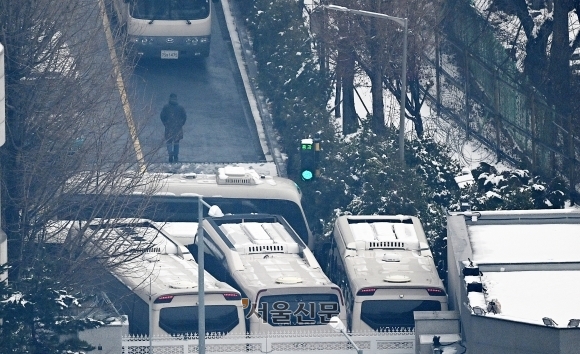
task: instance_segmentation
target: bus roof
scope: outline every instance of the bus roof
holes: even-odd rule
[[[174,240],[161,229],[156,223],[143,219],[119,219],[112,222],[101,223],[97,220],[91,223],[90,228],[96,232],[92,237],[101,242],[100,248],[106,250],[108,244],[115,241],[115,252],[125,255],[131,252],[137,253],[134,257],[116,266],[110,270],[114,276],[143,299],[148,300],[149,294],[155,297],[166,294],[198,294],[198,266],[188,249]],[[206,271],[204,275],[204,292],[211,293],[238,292],[230,286],[217,280]],[[107,237],[100,237],[99,233],[107,233]]]
[[[141,297],[145,299],[150,294],[155,298],[162,295],[171,294],[175,295],[184,294],[198,294],[198,264],[192,259],[187,260],[176,255],[172,254],[158,254],[154,255],[145,253],[142,258],[118,267],[112,271],[113,275],[133,291]],[[227,284],[218,281],[206,271],[204,275],[204,291],[208,294],[210,293],[239,292]]]
[[[312,253],[283,217],[277,215],[261,214],[248,214],[244,215],[234,215],[217,218],[208,217],[204,221],[204,229],[216,248],[212,252],[219,252],[226,258],[229,270],[232,275],[248,296],[254,296],[262,289],[313,287],[336,287],[323,272]]]
[[[199,195],[206,197],[242,198],[255,199],[279,199],[288,200],[300,204],[301,193],[296,184],[292,181],[283,177],[262,175],[251,169],[240,167],[229,166],[221,168],[214,174],[198,174],[194,173],[172,174],[155,173],[150,176],[158,185],[157,194],[162,195],[191,197]]]
[[[357,291],[362,288],[372,287],[377,288],[412,288],[435,287],[443,289],[443,284],[439,276],[421,224],[418,218],[410,216],[398,215],[394,216],[342,216],[337,219],[334,232],[335,242],[342,243],[341,254],[351,286]]]
[[[285,178],[260,174],[251,168],[236,166],[225,166],[217,169],[215,174],[182,173],[178,174],[151,172],[139,177],[130,172],[125,176],[97,176],[80,174],[71,179],[67,188],[67,198],[59,212],[59,218],[69,220],[89,220],[95,217],[111,218],[128,217],[140,217],[162,222],[195,222],[198,216],[192,204],[198,202],[198,196],[203,197],[205,202],[220,207],[224,213],[238,214],[247,213],[270,213],[283,215],[305,242],[314,242],[301,203],[301,191],[294,182]]]

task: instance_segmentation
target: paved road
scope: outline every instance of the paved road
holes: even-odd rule
[[[184,139],[181,144],[180,162],[209,163],[261,162],[265,160],[249,105],[231,46],[230,40],[221,9],[221,5],[214,3],[211,50],[208,59],[195,61],[153,60],[142,60],[136,68],[133,75],[127,82],[127,91],[132,99],[130,103],[146,163],[167,163],[167,155],[163,142],[163,127],[159,117],[160,110],[167,101],[170,93],[174,91],[187,113],[188,119],[184,128]]]

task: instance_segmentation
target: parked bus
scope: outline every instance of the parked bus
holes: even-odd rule
[[[137,335],[165,335],[177,336],[186,335],[198,334],[198,266],[188,249],[166,235],[156,224],[146,220],[127,219],[105,222],[92,222],[82,233],[78,225],[72,228],[68,236],[70,243],[75,239],[88,239],[86,250],[89,254],[100,259],[101,264],[108,264],[104,279],[94,280],[119,312],[128,316],[130,335]],[[245,334],[246,328],[240,292],[223,282],[219,282],[207,272],[204,272],[205,332],[214,335]],[[106,257],[114,252],[115,256]]]
[[[326,270],[333,281],[341,286],[347,307],[347,321],[350,331],[357,332],[371,330],[380,331],[390,329],[399,329],[414,328],[414,311],[434,311],[447,310],[447,297],[442,280],[439,277],[420,221],[417,217],[397,215],[398,216],[340,216],[335,223],[329,264]]]
[[[145,181],[130,194],[124,195],[117,193],[105,194],[100,187],[87,187],[82,193],[76,192],[69,195],[59,215],[60,220],[89,220],[95,217],[109,218],[136,217],[166,223],[167,231],[173,222],[190,222],[191,230],[197,230],[198,206],[198,195],[203,196],[203,200],[210,205],[216,205],[226,214],[263,213],[281,215],[286,220],[305,243],[313,240],[301,203],[302,194],[294,182],[283,177],[259,175],[255,170],[241,167],[228,166],[220,169],[214,174],[197,174],[193,173],[177,174],[150,173],[147,178],[150,182]],[[193,243],[195,231],[183,235],[171,232],[172,236],[185,245]],[[208,209],[204,207],[203,214],[207,216]],[[89,190],[99,190],[93,194]],[[90,182],[83,181],[83,185]]]
[[[345,322],[346,316],[343,297],[340,288],[325,275],[312,253],[281,215],[249,214],[245,215],[228,215],[221,217],[207,217],[203,222],[205,248],[216,260],[208,268],[219,280],[227,280],[245,296],[247,327],[251,334],[266,333],[283,330],[297,332],[327,331],[331,317],[337,316]]]
[[[121,27],[125,30],[133,50],[140,56],[164,59],[175,59],[199,57],[207,57],[210,51],[211,31],[211,21],[212,13],[210,0],[107,0],[112,2],[112,7],[116,18]]]

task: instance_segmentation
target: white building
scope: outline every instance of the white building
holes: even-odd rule
[[[501,354],[548,354],[552,353],[567,354],[578,353],[580,306],[578,299],[580,283],[580,214],[576,209],[559,210],[531,210],[509,211],[469,212],[448,216],[448,280],[449,308],[460,313],[462,338],[470,354],[488,353]]]

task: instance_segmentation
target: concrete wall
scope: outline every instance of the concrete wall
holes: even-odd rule
[[[415,332],[417,335],[432,334],[456,334],[460,333],[459,318],[459,313],[455,311],[414,311],[415,327]]]
[[[575,354],[579,353],[580,333],[580,329],[576,328],[556,328],[519,322],[515,322],[499,319],[492,317],[478,316],[472,315],[472,324],[467,345],[470,354],[486,354],[490,353],[499,354]]]
[[[442,345],[446,345],[461,341],[460,332],[459,313],[455,311],[414,311],[415,327],[415,349],[416,354],[433,354],[433,337],[438,336]]]
[[[448,268],[447,282],[448,286],[449,310],[453,310],[458,311],[465,301],[461,290],[464,288],[464,282],[462,274],[462,261],[472,257],[472,251],[471,246],[467,237],[467,227],[464,215],[447,216],[447,246]]]
[[[119,321],[107,326],[83,331],[78,334],[79,339],[84,340],[96,348],[96,349],[87,353],[94,354],[118,354],[122,353],[122,336],[128,336],[128,322],[125,317],[123,322]]]

